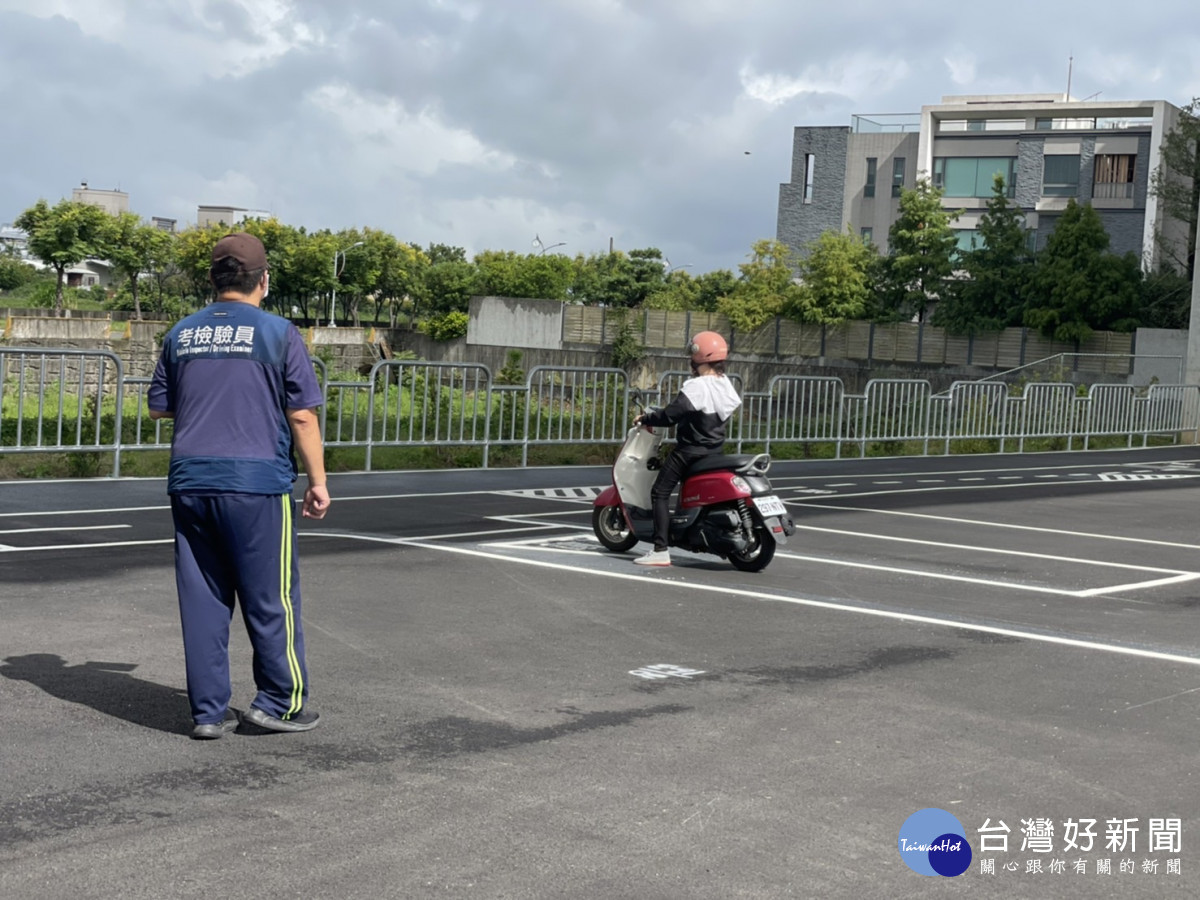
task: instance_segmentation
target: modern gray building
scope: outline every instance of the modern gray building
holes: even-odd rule
[[[1113,253],[1137,252],[1147,269],[1158,266],[1160,255],[1155,235],[1160,229],[1169,240],[1186,241],[1186,227],[1160,215],[1157,199],[1150,193],[1151,174],[1159,167],[1161,142],[1178,121],[1179,109],[1166,101],[1087,102],[1060,95],[1017,95],[949,96],[915,114],[856,115],[849,126],[799,126],[794,129],[791,181],[780,186],[776,237],[800,253],[824,231],[853,231],[886,252],[889,228],[898,216],[900,190],[925,177],[944,191],[943,206],[962,212],[955,224],[961,247],[969,248],[992,191],[994,173],[1003,174],[1012,201],[1024,210],[1026,224],[1041,248],[1071,197],[1094,206],[1109,234]]]

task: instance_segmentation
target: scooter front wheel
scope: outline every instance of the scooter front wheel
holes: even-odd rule
[[[637,537],[630,529],[620,506],[594,506],[592,520],[593,529],[598,539],[605,548],[613,552],[623,552],[632,548],[637,542]]]
[[[738,570],[748,572],[757,572],[766,568],[773,558],[776,548],[775,540],[765,528],[759,527],[755,532],[756,543],[745,551],[731,553],[728,557],[730,563]]]

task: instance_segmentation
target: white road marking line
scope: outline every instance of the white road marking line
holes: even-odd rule
[[[132,512],[170,510],[169,504],[159,506],[122,507],[114,508],[100,508],[69,510],[59,510],[0,513],[0,518],[28,517],[67,516]]]
[[[127,524],[112,524],[108,525],[84,526],[65,526],[0,530],[0,534],[14,534],[31,533],[54,532],[65,532],[130,528],[134,527]]]
[[[855,483],[832,483],[825,486],[831,488],[854,487],[858,485]]]
[[[1171,695],[1140,703],[1127,706],[1113,712],[1125,712],[1184,696],[1200,691],[1200,687],[1179,692]]]
[[[961,524],[968,524],[1086,538],[1169,547],[1200,550],[1200,544],[1163,541],[1117,535],[1070,531],[1059,529],[963,518],[895,510],[887,510],[859,507],[845,507],[816,502],[801,502],[796,505],[859,513],[868,512],[883,515],[905,516]]]
[[[499,516],[491,516],[485,517],[490,520],[501,521],[510,521],[519,522],[525,520],[533,521],[540,518],[555,517],[578,516],[591,510],[570,509],[562,511],[518,514]]]
[[[1020,480],[1025,476],[998,476],[998,480]],[[1090,475],[1084,477],[1091,477]]]
[[[1168,573],[1168,577],[1140,582],[1078,590],[1070,590],[1009,581],[1005,581],[879,564],[849,561],[838,558],[818,557],[777,551],[777,557],[817,563],[886,572],[1016,590],[1020,590],[1078,598],[1097,596],[1120,591],[1129,591],[1199,579],[1200,572],[1148,568],[1124,564],[1111,564],[1116,567],[1143,571]],[[591,555],[596,551],[550,546],[556,543],[572,543],[578,541],[578,534],[487,542],[488,547],[519,550],[536,549],[549,553]],[[1046,559],[1094,564],[1094,561],[1045,556]],[[995,551],[1039,557],[1043,555],[1012,551]],[[962,549],[984,549],[945,544],[940,546]],[[898,538],[913,543],[936,543],[912,539]],[[886,539],[886,536],[856,535]],[[851,535],[857,534],[852,532],[836,532]],[[824,529],[799,526],[814,530]]]
[[[1150,581],[1110,586],[1079,591],[1074,596],[1088,597],[1119,593],[1125,591],[1142,590],[1154,587],[1185,582],[1200,577],[1200,573],[1187,573],[1176,576]]]
[[[1018,556],[1061,562],[1068,562],[1091,566],[1101,566],[1192,577],[1200,577],[1200,572],[1193,572],[1186,570],[1171,569],[1063,556],[974,545],[961,544],[824,527],[805,525],[797,523],[795,529],[823,532],[853,537],[923,545],[982,553]]]
[[[863,491],[855,493],[841,493],[838,497],[851,498],[875,496],[891,496],[904,493],[927,493],[947,491],[973,491],[1014,488],[1019,487],[1037,486],[1045,482],[1028,481],[1008,482],[1001,484],[978,484],[964,485],[958,484],[926,487],[898,488],[876,491]],[[1105,482],[1096,481],[1097,485]]]
[[[397,538],[375,538],[364,536],[349,536],[362,540],[403,545],[567,572],[579,576],[592,576],[624,580],[642,584],[653,583],[657,588],[690,590],[710,595],[717,593],[746,598],[761,602],[776,602],[868,616],[900,622],[926,625],[991,634],[1035,642],[1200,667],[1200,656],[1191,656],[1075,638],[1064,636],[937,617],[861,607],[827,600],[788,596],[717,585],[708,581],[697,583],[658,578],[653,574],[585,569],[564,563],[510,556],[453,544],[428,544]]]
[[[1055,479],[1061,476],[1054,474],[1044,474],[1042,475],[1037,475],[1034,477],[1041,479]]]
[[[441,534],[432,534],[408,537],[404,540],[438,540],[465,537],[475,537],[510,533],[534,531],[543,531],[553,528],[562,528],[561,523],[525,524],[526,527],[498,529],[489,529],[466,532],[457,532]],[[296,532],[301,536],[308,537],[341,537],[346,538],[355,537],[352,533],[346,532],[323,530],[305,530]]]
[[[918,479],[918,483],[933,484],[944,484],[946,480],[942,479]]]
[[[1114,466],[1185,465],[1191,462],[1186,460],[1165,460],[1161,462],[1140,462],[1118,463],[1109,462],[1095,463],[1079,463],[1057,466],[1042,465],[1028,466],[1011,466],[992,468],[944,470],[932,471],[914,471],[894,473],[896,477],[916,477],[977,475],[994,475],[998,473],[1020,473],[1043,472],[1058,470],[1110,469]],[[786,481],[811,480],[832,477],[827,475],[780,475],[771,480]],[[1081,454],[1085,451],[1076,451]]]
[[[1078,598],[1089,597],[1124,590],[1130,590],[1200,578],[1200,573],[1187,573],[1174,576],[1168,579],[1083,590],[1071,590],[1014,582],[1010,582],[893,566],[795,554],[777,550],[776,557],[820,564],[835,565],[905,575],[1015,590]]]
[[[959,479],[959,481],[966,482],[981,482],[986,480],[981,477],[965,477]]]
[[[164,505],[105,508],[73,509],[20,512],[0,512],[0,518],[94,515],[116,513],[153,511],[170,511],[170,504]],[[340,503],[360,501],[391,500],[415,498],[514,494],[510,491],[480,490],[472,491],[442,492],[417,492],[363,496],[334,496],[334,501]],[[578,488],[582,491],[595,490],[597,496],[604,488]],[[563,498],[556,498],[568,502],[580,503],[580,499]],[[556,499],[551,496],[542,499]]]
[[[32,546],[4,546],[0,552],[14,553],[61,550],[71,550],[154,545],[161,544],[170,544],[174,542],[174,538],[162,539],[99,543],[71,544]]]

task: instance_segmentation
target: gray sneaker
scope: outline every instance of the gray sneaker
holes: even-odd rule
[[[216,740],[233,731],[239,726],[239,720],[236,712],[232,710],[226,710],[223,721],[217,723],[195,724],[191,733],[192,740]]]
[[[278,732],[301,732],[311,730],[319,724],[319,713],[305,708],[288,719],[277,718],[256,707],[250,707],[244,715],[243,720],[263,729]]]

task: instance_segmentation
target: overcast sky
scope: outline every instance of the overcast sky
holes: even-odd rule
[[[1194,0],[1150,0],[1126,5],[1054,0],[983,3],[774,0],[81,0],[0,0],[0,109],[0,222],[9,222],[40,197],[55,203],[80,183],[127,191],[134,212],[194,223],[201,203],[267,210],[285,222],[310,229],[371,226],[413,243],[530,252],[534,235],[570,254],[654,246],[695,273],[738,266],[757,239],[774,237],[779,184],[789,180],[792,128],[800,124],[847,125],[855,113],[914,112],[948,94],[1066,91],[1069,57],[1074,54],[1071,94],[1080,99],[1164,99],[1182,105],[1200,94],[1200,17]]]

